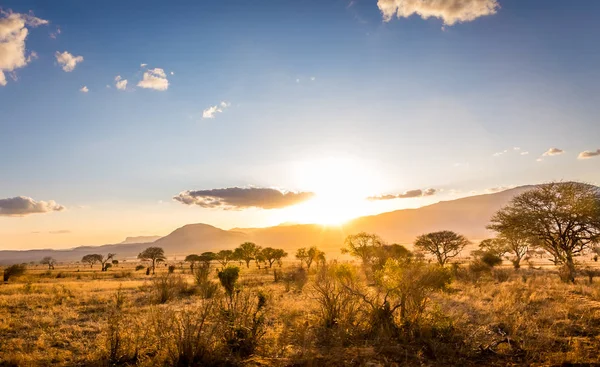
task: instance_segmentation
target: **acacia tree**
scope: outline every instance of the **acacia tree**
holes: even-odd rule
[[[499,235],[497,238],[487,239],[481,242],[479,246],[481,250],[489,252],[501,257],[508,253],[514,255],[511,261],[515,269],[519,269],[521,261],[528,253],[530,245],[530,241],[526,238],[519,237],[513,233],[508,233]]]
[[[301,266],[306,262],[308,262],[308,253],[306,248],[301,248],[297,250],[295,257],[299,260],[300,260]]]
[[[138,255],[138,258],[144,261],[148,260],[152,261],[152,274],[156,273],[155,272],[155,269],[156,263],[162,261],[166,260],[163,249],[159,247],[149,247],[146,249]]]
[[[307,257],[306,261],[307,265],[307,267],[309,270],[313,262],[320,263],[324,263],[325,261],[325,253],[317,248],[318,247],[314,246],[307,250]]]
[[[384,242],[378,235],[361,232],[357,234],[347,236],[344,243],[345,247],[341,249],[341,253],[348,254],[352,256],[360,258],[364,266],[369,264],[375,255],[376,249],[384,245]]]
[[[190,254],[185,257],[184,261],[190,263],[190,269],[193,273],[194,267],[196,262],[200,262],[201,260],[200,256],[196,254]]]
[[[113,259],[116,254],[114,253],[108,253],[108,254],[105,259],[102,255],[100,255],[101,269],[103,271],[107,271],[110,266],[112,266],[109,261]]]
[[[96,263],[100,263],[103,259],[103,256],[99,254],[88,254],[83,256],[81,262],[84,263],[89,264],[91,269]]]
[[[54,269],[55,263],[56,265],[56,260],[50,256],[45,256],[40,262],[40,264],[47,265],[49,270]]]
[[[288,256],[288,254],[282,249],[276,249],[269,247],[265,247],[261,252],[262,255],[264,259],[268,262],[269,266],[269,268],[272,268],[273,263],[277,261],[279,261],[283,258]]]
[[[580,255],[587,249],[600,242],[600,192],[598,187],[578,182],[554,182],[536,187],[513,198],[511,202],[494,215],[488,228],[497,232],[501,235],[510,234],[531,242],[547,251],[553,256],[556,265],[564,265],[564,280],[574,282],[576,273],[574,257]]]
[[[442,231],[434,232],[422,235],[417,238],[414,244],[415,248],[428,252],[435,256],[440,266],[444,266],[450,258],[456,257],[461,252],[464,247],[470,243],[465,237],[452,231]]]
[[[216,259],[216,254],[212,252],[203,252],[199,257],[199,261],[201,261],[202,262],[204,266],[210,266],[210,262]]]
[[[237,258],[246,263],[248,269],[250,261],[254,260],[259,253],[261,248],[254,243],[250,242],[243,242],[239,247],[235,249],[234,253]]]
[[[233,252],[232,250],[221,250],[216,254],[216,258],[215,259],[224,267],[226,267],[228,263],[234,259]]]

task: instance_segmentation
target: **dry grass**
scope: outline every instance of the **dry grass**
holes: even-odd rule
[[[590,284],[583,274],[575,285],[563,284],[552,270],[521,269],[517,272],[503,268],[475,279],[454,280],[448,291],[434,294],[419,326],[403,330],[402,335],[388,339],[369,339],[364,322],[343,314],[345,308],[354,311],[361,306],[350,300],[352,307],[341,308],[335,319],[354,321],[325,322],[323,308],[315,297],[316,269],[311,269],[307,285],[299,291],[287,291],[285,282],[274,282],[273,269],[242,268],[238,287],[247,298],[242,302],[248,314],[235,321],[243,328],[254,327],[252,315],[257,309],[256,294],[266,294],[266,305],[255,317],[262,317],[252,356],[234,354],[223,336],[244,336],[225,321],[222,289],[211,300],[194,291],[194,276],[177,268],[172,283],[165,280],[167,268],[160,266],[155,276],[147,276],[132,263],[121,265],[106,272],[75,265],[62,265],[50,272],[42,266],[29,267],[27,273],[0,285],[0,366],[97,366],[120,365],[156,366],[165,365],[337,366],[464,365],[535,365],[540,366],[597,363],[600,346],[600,278]],[[168,288],[181,287],[178,292],[156,299],[164,279]],[[284,264],[284,272],[292,270],[295,264]],[[213,282],[218,282],[214,268],[210,276]],[[320,287],[334,287],[328,283]]]

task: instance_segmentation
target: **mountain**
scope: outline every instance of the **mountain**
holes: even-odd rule
[[[522,186],[516,188],[491,194],[473,196],[449,201],[444,201],[416,209],[405,209],[376,215],[357,218],[340,227],[331,227],[314,224],[293,224],[262,228],[238,228],[231,230],[224,230],[205,224],[189,224],[177,229],[168,235],[158,239],[151,243],[123,243],[93,247],[91,246],[79,247],[67,250],[46,250],[0,251],[0,264],[7,263],[38,261],[45,256],[51,256],[60,261],[79,261],[84,254],[115,252],[119,259],[133,258],[146,247],[153,246],[163,247],[168,257],[233,248],[245,241],[252,241],[262,246],[280,247],[286,249],[290,253],[300,247],[317,246],[328,252],[338,254],[346,236],[363,231],[378,234],[387,242],[408,244],[413,242],[416,236],[428,232],[442,230],[452,230],[462,234],[473,240],[478,240],[491,236],[485,228],[494,213],[508,202],[515,196],[535,186]]]
[[[138,236],[134,237],[126,237],[126,239],[119,244],[131,244],[140,243],[138,244],[145,243],[151,243],[161,238],[161,236]]]

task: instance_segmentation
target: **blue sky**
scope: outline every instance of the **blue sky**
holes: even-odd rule
[[[437,17],[410,16],[385,20],[377,1],[143,1],[2,1],[3,16],[29,13],[49,23],[27,27],[26,50],[38,56],[15,70],[0,89],[0,200],[23,196],[38,202],[52,200],[65,209],[16,212],[0,215],[0,248],[61,247],[119,241],[124,235],[164,234],[185,223],[204,222],[223,227],[274,225],[283,222],[337,222],[340,211],[330,209],[348,196],[350,203],[373,196],[434,188],[436,194],[405,199],[366,201],[352,207],[354,216],[410,207],[499,188],[564,179],[600,183],[600,156],[578,159],[579,153],[600,149],[600,69],[599,22],[600,2],[470,0],[471,5],[496,3],[495,12],[452,24],[442,7]],[[211,207],[197,197],[186,205],[172,198],[186,191],[234,188],[266,188],[340,196],[302,209],[291,206],[264,209],[259,204],[233,208]],[[166,91],[137,87],[144,74],[159,67],[169,83]],[[84,57],[67,73],[56,58],[56,51]],[[116,89],[116,77],[129,81],[125,90]],[[213,106],[222,111],[203,119],[203,112]],[[379,0],[383,3],[414,4],[414,0]],[[542,156],[553,147],[563,153]]]

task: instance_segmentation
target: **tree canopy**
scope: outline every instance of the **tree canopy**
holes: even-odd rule
[[[580,255],[587,249],[592,247],[600,241],[600,193],[597,187],[583,183],[573,182],[554,182],[548,184],[540,185],[513,198],[509,204],[500,210],[494,215],[488,228],[498,233],[502,236],[511,236],[528,241],[536,246],[544,249],[554,257],[554,261],[565,266],[566,280],[574,282],[575,268],[574,257]]]
[[[422,235],[417,238],[414,244],[415,248],[416,248],[434,255],[440,265],[444,266],[450,258],[456,257],[462,251],[464,247],[470,243],[465,237],[452,231],[445,230],[445,231],[434,232]]]

